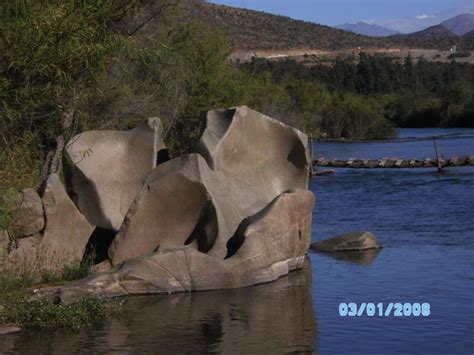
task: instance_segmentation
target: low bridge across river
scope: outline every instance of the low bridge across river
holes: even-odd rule
[[[461,157],[455,157],[448,159],[433,159],[429,158],[425,159],[414,159],[392,158],[385,158],[373,160],[352,158],[345,160],[326,160],[323,158],[313,160],[313,164],[316,166],[338,168],[361,168],[365,169],[376,168],[427,168],[431,167],[440,168],[467,166],[474,166],[474,155]]]
[[[450,167],[474,166],[474,154],[469,155],[455,156],[448,158],[444,158],[440,153],[437,140],[460,139],[474,139],[473,134],[455,133],[438,136],[424,137],[419,138],[415,137],[393,139],[378,141],[367,141],[338,139],[310,138],[310,151],[313,164],[311,174],[318,175],[334,172],[333,170],[315,170],[314,167],[331,168],[358,168],[363,169],[380,168],[385,169],[390,168],[394,169],[409,168],[437,168],[439,172],[443,172],[444,169]],[[427,158],[423,159],[415,158],[410,159],[395,157],[389,158],[389,157],[377,159],[358,159],[356,158],[327,160],[324,158],[313,159],[313,144],[318,142],[339,143],[396,143],[394,144],[424,141],[432,141],[433,143],[435,158]]]

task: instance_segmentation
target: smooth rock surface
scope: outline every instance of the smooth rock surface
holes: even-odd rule
[[[41,243],[47,250],[50,255],[56,255],[62,262],[67,263],[76,262],[81,260],[84,254],[85,248],[94,228],[79,211],[69,197],[58,175],[53,174],[47,179],[42,197],[46,219],[46,224]]]
[[[314,250],[321,251],[331,252],[344,251],[353,251],[360,250],[375,249],[382,248],[382,246],[375,237],[369,232],[352,232],[346,234],[321,241],[312,244],[310,248]]]
[[[43,229],[45,224],[43,206],[40,196],[32,189],[25,189],[20,193],[18,207],[15,212],[15,220],[13,224],[13,228],[17,237],[31,236],[39,232]]]
[[[163,142],[162,136],[163,130],[161,122],[158,118],[150,118],[146,122],[134,129],[122,132],[118,131],[88,131],[73,137],[67,145],[66,154],[69,164],[66,164],[66,184],[68,191],[81,212],[91,224],[107,229],[118,230],[121,225],[126,214],[136,195],[140,190],[146,177],[157,164],[158,152],[166,148]]]
[[[349,251],[337,252],[331,252],[326,254],[335,259],[349,263],[357,265],[368,266],[372,265],[379,255],[382,249],[368,249],[364,250]]]
[[[309,160],[306,135],[278,121],[243,106],[236,108],[209,112],[207,127],[199,144],[198,153],[180,157],[156,167],[149,176],[127,214],[123,224],[109,250],[109,256],[113,266],[129,259],[167,247],[189,245],[214,257],[223,259],[227,254],[227,243],[243,220],[261,210],[282,193],[293,188],[307,189]]]
[[[283,123],[244,106],[227,109],[210,111],[207,117],[207,127],[200,140],[196,152],[202,155],[213,170],[218,171],[227,177],[232,177],[253,190],[258,190],[259,194],[271,200],[286,190],[293,188],[308,188],[310,158],[308,149],[308,137],[303,133]]]
[[[48,177],[43,187],[42,198],[45,214],[46,223],[43,234],[39,234],[18,240],[15,247],[11,252],[9,256],[10,262],[14,263],[28,265],[37,269],[56,271],[62,269],[64,266],[81,261],[88,241],[93,231],[93,227],[80,213],[69,197],[58,175],[53,174]]]
[[[17,327],[18,326],[6,325],[0,325],[0,336],[9,334],[16,333],[21,331],[21,328]]]
[[[219,289],[244,287],[275,280],[295,269],[301,268],[310,242],[312,212],[315,201],[313,193],[307,190],[299,189],[282,194],[266,207],[248,219],[245,226],[230,239],[236,247],[233,254],[226,259],[216,258],[191,247],[172,247],[161,250],[156,253],[126,261],[108,271],[68,285],[63,287],[42,289],[37,293],[37,297],[48,296],[58,298],[65,304],[76,302],[88,295],[92,294],[110,297],[137,294],[181,292],[185,291]]]

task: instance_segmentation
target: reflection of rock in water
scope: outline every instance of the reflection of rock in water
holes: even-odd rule
[[[83,331],[77,334],[51,333],[20,334],[12,338],[14,345],[6,349],[0,347],[0,351],[68,353],[82,351],[111,352],[116,351],[138,353],[147,351],[155,353],[171,354],[176,353],[199,353],[215,351],[225,353],[271,353],[294,352],[316,352],[317,331],[315,314],[313,310],[311,290],[311,268],[307,259],[303,270],[297,271],[273,283],[240,289],[192,293],[184,293],[167,296],[149,296],[127,298],[120,318],[96,330]]]
[[[372,264],[382,249],[368,249],[370,250],[352,251],[345,251],[325,253],[324,254],[332,257],[339,260],[349,262],[355,264],[367,266]]]

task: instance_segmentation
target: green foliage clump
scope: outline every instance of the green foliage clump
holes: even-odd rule
[[[347,95],[339,97],[335,97],[332,103],[325,112],[322,124],[323,129],[332,137],[337,138],[366,139],[378,139],[389,138],[395,136],[395,132],[393,126],[383,117],[382,113],[377,111],[364,100],[357,96],[351,95]]]
[[[315,65],[310,67],[292,60],[275,62],[259,59],[240,65],[242,69],[255,75],[270,72],[276,83],[285,84],[289,76],[301,82],[318,84],[325,86],[331,95],[356,95],[364,99],[364,104],[383,115],[385,119],[401,127],[470,127],[474,125],[473,117],[474,65],[453,62],[449,63],[429,62],[423,59],[416,62],[409,55],[402,64],[390,57],[377,55],[371,56],[361,53],[358,59],[352,58],[339,58],[331,65]],[[332,118],[347,114],[347,110],[340,104],[345,101],[335,98],[332,102],[332,110],[326,111]],[[379,133],[369,135],[381,137],[390,133],[389,123],[381,121],[379,116],[377,120]],[[336,135],[343,134],[341,130],[333,127],[327,133]],[[318,104],[323,107],[328,104],[323,100]],[[325,126],[330,127],[327,116]],[[337,126],[341,121],[332,123]]]
[[[69,305],[56,304],[48,299],[29,300],[27,296],[24,295],[17,300],[9,299],[6,301],[0,299],[0,323],[9,324],[18,324],[30,328],[66,328],[75,330],[96,324],[109,318],[117,311],[117,307],[108,300],[100,297],[89,297],[84,299],[77,303]]]

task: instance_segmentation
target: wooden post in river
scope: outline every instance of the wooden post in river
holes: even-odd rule
[[[439,151],[438,145],[435,137],[433,137],[433,140],[436,154],[438,169],[438,173],[444,173],[444,170],[442,169],[440,156]]]
[[[313,154],[313,140],[310,136],[308,139],[310,155],[310,176],[313,176],[314,174],[314,167],[313,163],[314,159]]]

